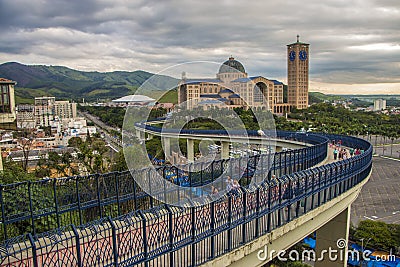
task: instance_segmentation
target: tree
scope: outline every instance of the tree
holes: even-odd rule
[[[124,171],[128,170],[128,168],[124,155],[123,151],[121,149],[115,156],[112,163],[111,170],[112,171]]]
[[[27,171],[29,160],[29,155],[32,149],[32,144],[33,142],[31,138],[29,138],[23,137],[18,140],[19,145],[22,150],[23,155],[22,166],[23,169],[26,173]]]
[[[78,159],[86,168],[90,173],[103,173],[108,171],[109,166],[110,162],[109,158],[105,155],[108,150],[104,141],[100,139],[96,138],[87,138],[85,142],[82,142],[78,149],[79,150],[78,155]]]
[[[388,251],[392,248],[399,246],[398,239],[399,239],[398,235],[399,231],[397,225],[397,237],[392,233],[393,229],[396,229],[396,226],[387,224],[383,222],[369,220],[365,220],[360,222],[355,232],[354,236],[357,242],[362,243],[358,240],[364,239],[362,240],[370,240],[369,243],[371,247]]]
[[[82,144],[83,142],[81,138],[77,137],[71,137],[68,141],[68,146],[76,148],[79,148]]]
[[[35,180],[35,176],[33,174],[25,172],[21,165],[15,162],[11,161],[6,161],[8,162],[4,162],[4,169],[0,176],[1,180],[0,181],[1,184],[6,184],[31,180]]]

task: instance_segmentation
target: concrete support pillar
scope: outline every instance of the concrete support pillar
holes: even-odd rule
[[[222,141],[221,144],[221,159],[228,159],[229,157],[229,144],[231,143],[224,141]]]
[[[141,139],[141,131],[140,130],[136,130],[136,136],[140,141]]]
[[[188,162],[194,162],[194,140],[192,139],[187,139],[187,156]]]
[[[331,220],[319,229],[316,232],[316,252],[317,258],[321,257],[324,250],[323,259],[317,260],[314,265],[316,267],[332,267],[347,266],[347,246],[343,248],[338,247],[340,239],[345,240],[345,244],[348,244],[348,240],[350,223],[350,205],[345,210]],[[337,256],[337,259],[332,261],[333,257],[332,256],[330,260],[329,251],[336,250],[338,252],[331,254]]]
[[[171,139],[167,137],[163,137],[163,145],[164,153],[166,157],[170,157],[171,155]]]
[[[147,135],[147,140],[149,140],[153,139],[154,135],[153,135],[149,133]]]

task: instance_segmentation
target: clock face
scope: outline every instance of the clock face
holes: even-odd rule
[[[294,61],[296,56],[296,55],[295,51],[290,51],[289,56],[290,61]]]
[[[303,61],[307,59],[307,52],[305,50],[301,50],[299,53],[299,57],[301,61],[302,60]]]

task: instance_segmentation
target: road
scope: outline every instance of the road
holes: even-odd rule
[[[85,117],[87,120],[93,122],[98,131],[101,133],[102,137],[106,142],[110,148],[114,150],[115,152],[119,152],[122,148],[122,141],[117,137],[112,136],[112,135],[108,133],[112,131],[116,131],[121,130],[110,126],[101,121],[96,117],[86,112],[78,111],[79,116]]]

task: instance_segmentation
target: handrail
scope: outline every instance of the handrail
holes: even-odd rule
[[[151,208],[159,205],[158,201],[152,198],[138,186],[132,176],[148,173],[155,175],[151,168],[130,173],[130,171],[59,178],[20,182],[0,185],[1,224],[0,231],[3,240],[29,231],[35,234],[65,226],[72,223],[78,225],[108,216],[116,217],[134,210]],[[280,176],[304,169],[319,163],[325,159],[327,151],[327,139],[319,136],[286,132],[281,136],[283,138],[312,143],[319,141],[319,144],[298,150],[281,152],[275,154],[271,172],[265,173],[269,178],[273,175]],[[183,185],[182,181],[186,179],[186,184],[192,186],[200,186],[210,183],[224,171],[224,160],[217,160],[199,172],[191,172],[188,178],[174,166],[155,167],[155,170],[167,180],[167,173],[176,173],[175,179],[177,184]],[[245,167],[254,165],[254,161],[259,161],[261,157],[253,156],[244,161]],[[242,184],[248,184],[251,178],[247,169]],[[197,170],[197,163],[188,164],[188,170]]]
[[[71,225],[41,234],[16,237],[5,242],[2,247],[0,266],[8,266],[10,262],[35,266],[49,264],[64,266],[121,265],[121,266],[152,262],[159,265],[170,265],[176,261],[178,256],[187,259],[178,262],[184,266],[197,266],[232,250],[320,206],[330,200],[342,194],[368,177],[372,166],[372,146],[367,141],[350,137],[329,135],[329,138],[341,139],[344,146],[362,148],[364,153],[348,159],[312,168],[307,168],[286,174],[275,180],[269,180],[254,191],[243,189],[236,195],[230,195],[204,206],[187,209],[163,205],[147,210],[135,211],[112,219],[108,217],[77,227]],[[99,181],[97,176],[93,176],[94,181]]]

